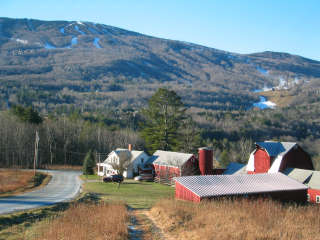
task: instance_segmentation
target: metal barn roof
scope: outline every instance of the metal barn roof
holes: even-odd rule
[[[294,147],[294,146],[298,144],[294,142],[278,142],[270,141],[267,141],[263,142],[256,142],[256,144],[266,150],[269,155],[270,156],[275,157],[279,155],[284,155]]]
[[[193,156],[193,154],[181,153],[177,152],[173,152],[167,151],[158,150],[153,154],[153,158],[155,159],[153,163],[155,164],[169,166],[180,167],[186,162]]]
[[[223,174],[225,175],[242,174],[247,174],[246,167],[248,167],[244,164],[239,163],[235,162],[231,162],[227,167]]]
[[[178,177],[174,180],[176,181],[200,197],[205,197],[226,196],[263,193],[283,191],[298,190],[305,190],[308,188],[306,186],[292,179],[281,173],[276,173],[272,174],[236,175],[217,175],[195,176]]]
[[[314,171],[310,170],[301,169],[297,168],[288,168],[284,170],[283,173],[289,177],[294,179],[301,183],[307,183]]]
[[[320,190],[320,171],[313,171],[313,173],[310,180],[307,185],[309,188],[314,189]]]

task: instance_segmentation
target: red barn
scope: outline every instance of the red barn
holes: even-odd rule
[[[197,158],[193,154],[174,152],[158,150],[152,156],[153,160],[153,164],[155,173],[155,180],[159,182],[165,183],[172,184],[172,178],[175,177],[182,176],[199,174],[199,167]]]
[[[288,177],[281,173],[276,173],[272,174],[258,174],[250,175],[246,174],[230,175],[217,175],[195,176],[175,177],[175,197],[178,199],[199,202],[204,199],[209,199],[222,197],[241,196],[269,196],[278,200],[287,201],[306,202],[307,198],[307,186],[304,185]]]
[[[268,141],[264,142],[256,142],[256,148],[251,154],[248,163],[247,168],[247,172],[252,174],[259,173],[274,173],[282,171],[288,168],[297,168],[314,170],[313,164],[311,158],[297,143],[291,142],[279,142]]]
[[[285,174],[289,177],[294,179],[299,182],[305,184],[308,188],[308,201],[314,203],[320,203],[320,172],[318,171],[307,170],[295,168],[289,168],[285,170],[284,171],[284,175]]]

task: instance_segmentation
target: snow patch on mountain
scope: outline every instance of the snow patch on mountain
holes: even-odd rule
[[[86,35],[83,31],[82,32],[76,24],[74,27],[74,28],[76,31],[83,35]]]
[[[259,96],[260,101],[256,103],[253,104],[253,107],[256,107],[260,109],[265,109],[269,108],[274,109],[276,106],[276,104],[272,102],[267,100],[266,97],[262,96]]]
[[[270,75],[269,74],[268,70],[265,69],[259,66],[256,66],[257,71],[259,71],[262,75],[266,76]]]
[[[26,45],[27,43],[28,45],[28,40],[21,39],[17,38],[16,40],[15,38],[16,42]]]
[[[80,21],[75,22],[80,25],[84,25],[85,24]]]
[[[44,46],[46,50],[47,49],[56,49],[56,47],[47,42],[46,42]]]
[[[97,38],[94,38],[93,45],[97,48],[101,48],[101,46],[99,44],[99,40],[101,39]]]
[[[71,40],[71,46],[76,45],[78,41],[78,38],[77,37],[73,37]]]

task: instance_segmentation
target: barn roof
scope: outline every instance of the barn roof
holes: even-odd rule
[[[161,150],[157,150],[153,155],[152,157],[154,160],[153,164],[169,166],[180,167],[186,162],[194,155],[192,154],[184,153],[165,151]]]
[[[266,150],[269,155],[270,156],[275,157],[279,155],[284,155],[294,147],[294,146],[298,144],[294,142],[278,142],[270,141],[267,141],[263,142],[256,142],[256,146],[257,145]]]
[[[244,164],[239,163],[235,162],[231,162],[227,167],[223,174],[227,175],[240,174],[247,174],[246,167],[246,165]]]
[[[313,171],[313,173],[310,180],[307,185],[308,187],[312,189],[316,189],[320,190],[320,171]]]
[[[227,196],[238,195],[253,194],[275,192],[281,191],[300,190],[304,190],[308,188],[306,186],[292,179],[281,173],[274,173],[272,174],[266,174],[240,175],[216,175],[196,176],[176,177],[175,180],[182,185],[200,197],[210,197]]]
[[[289,177],[294,179],[301,183],[307,183],[310,179],[314,171],[310,170],[301,169],[297,168],[288,168],[284,170],[283,173]]]

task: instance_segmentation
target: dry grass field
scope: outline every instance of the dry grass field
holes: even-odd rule
[[[158,202],[151,210],[151,214],[158,222],[163,227],[163,231],[170,233],[174,239],[190,239],[195,240],[199,239],[206,240],[253,240],[257,239],[270,240],[299,240],[297,239],[311,240],[320,239],[319,233],[320,225],[320,208],[316,205],[300,206],[290,205],[286,205],[270,200],[250,200],[244,199],[235,201],[227,200],[220,200],[195,204],[187,202],[170,200],[163,200]]]
[[[6,193],[9,192],[13,192],[19,189],[27,187],[33,186],[34,182],[34,175],[33,171],[24,171],[18,170],[4,169],[0,169],[0,194]]]
[[[35,239],[42,240],[55,240],[59,239],[78,240],[85,240],[89,239],[102,240],[118,240],[127,239],[128,235],[127,224],[129,220],[129,216],[126,208],[124,204],[106,203],[102,203],[98,204],[75,204],[67,210],[60,216],[51,220],[47,219],[38,230]]]

